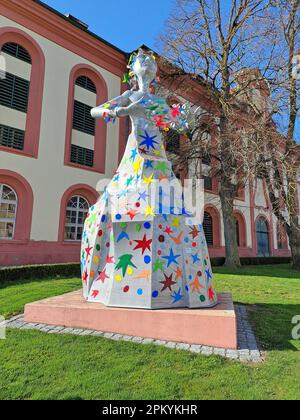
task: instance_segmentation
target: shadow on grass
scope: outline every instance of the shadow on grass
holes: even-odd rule
[[[293,318],[300,315],[300,305],[284,304],[256,304],[247,306],[252,324],[256,335],[263,350],[268,351],[284,351],[288,350],[296,351],[300,351],[300,340],[293,340],[292,336],[292,332],[295,326],[292,322]]]

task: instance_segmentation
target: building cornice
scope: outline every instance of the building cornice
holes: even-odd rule
[[[81,56],[87,60],[107,70],[120,77],[121,77],[126,67],[126,54],[95,35],[85,30],[79,28],[67,20],[64,16],[54,12],[49,8],[39,2],[31,0],[1,0],[1,15],[6,17],[59,45]]]

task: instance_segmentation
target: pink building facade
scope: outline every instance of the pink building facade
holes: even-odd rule
[[[1,63],[5,63],[5,77],[0,78],[0,266],[73,262],[80,262],[80,240],[85,216],[89,208],[98,198],[96,187],[99,180],[112,177],[124,150],[128,133],[128,122],[124,120],[110,126],[90,118],[90,108],[120,94],[127,88],[122,83],[123,74],[126,68],[127,54],[90,32],[81,24],[56,12],[38,1],[24,0],[2,0],[0,11],[0,45]],[[241,257],[269,256],[290,256],[286,234],[279,228],[276,218],[272,215],[271,207],[263,180],[258,179],[255,183],[238,192],[235,204],[237,234]],[[212,257],[224,257],[225,247],[217,179],[210,178],[208,174],[205,179],[206,191],[206,204],[204,225]],[[209,167],[214,162],[203,162],[203,172],[209,174]],[[209,133],[212,143],[216,135],[212,126]]]

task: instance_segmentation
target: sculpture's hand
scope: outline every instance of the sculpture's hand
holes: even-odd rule
[[[128,116],[128,108],[130,107],[117,107],[114,112],[116,117],[123,117]]]
[[[93,118],[101,118],[110,119],[114,120],[116,117],[115,110],[117,106],[121,106],[125,105],[129,102],[129,98],[133,91],[129,90],[125,92],[120,96],[115,98],[107,102],[106,103],[94,108],[91,110],[91,114]]]
[[[91,116],[94,118],[102,118],[106,117],[115,118],[116,116],[115,112],[113,109],[109,110],[110,109],[105,109],[100,106],[101,107],[96,107],[91,110]]]

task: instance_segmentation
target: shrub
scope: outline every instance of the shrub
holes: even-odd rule
[[[0,282],[10,282],[22,280],[40,279],[55,278],[67,278],[80,277],[80,265],[77,263],[70,264],[64,264],[42,265],[27,266],[13,267],[4,268],[0,269]]]
[[[246,258],[241,258],[241,264],[244,266],[267,265],[287,264],[291,263],[291,257],[248,257]],[[217,267],[223,266],[225,263],[225,258],[211,258],[212,266]]]

